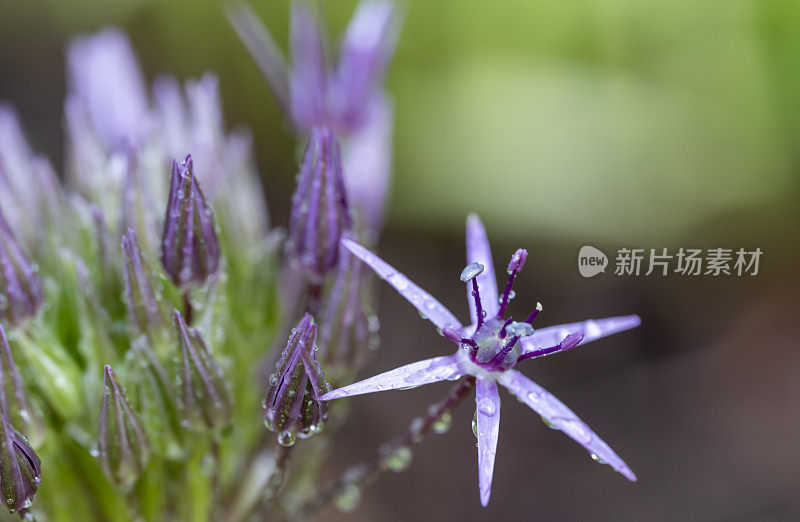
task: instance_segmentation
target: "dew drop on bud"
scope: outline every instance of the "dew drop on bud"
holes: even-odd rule
[[[282,446],[286,447],[290,447],[294,445],[296,441],[296,437],[295,433],[288,431],[282,431],[278,436],[278,443]]]

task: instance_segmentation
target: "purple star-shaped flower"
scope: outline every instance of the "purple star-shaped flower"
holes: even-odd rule
[[[528,251],[520,249],[515,252],[508,266],[508,280],[503,294],[499,297],[488,239],[483,224],[475,214],[468,216],[466,235],[468,265],[460,276],[468,286],[468,301],[473,324],[464,327],[453,314],[439,302],[373,253],[351,240],[343,239],[341,243],[391,285],[425,317],[437,326],[441,334],[460,346],[454,355],[436,357],[413,363],[329,392],[321,396],[322,401],[381,391],[410,388],[443,380],[454,380],[468,374],[476,378],[476,411],[479,482],[480,499],[484,507],[489,502],[499,428],[500,406],[497,383],[502,385],[554,427],[561,430],[588,450],[594,460],[608,464],[631,481],[636,481],[635,475],[619,456],[567,407],[555,397],[513,368],[520,361],[571,349],[583,342],[587,342],[638,326],[641,319],[635,315],[592,320],[549,327],[534,331],[532,323],[542,308],[540,303],[522,323],[503,318],[512,293],[513,282],[525,263]]]

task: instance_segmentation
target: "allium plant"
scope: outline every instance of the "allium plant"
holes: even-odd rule
[[[129,40],[115,28],[75,39],[67,50],[68,90],[65,106],[67,161],[60,179],[48,161],[31,150],[14,109],[0,104],[0,499],[11,514],[45,520],[260,520],[266,517],[305,519],[332,503],[344,511],[354,509],[363,488],[386,470],[402,471],[410,463],[411,448],[427,431],[446,432],[452,408],[475,386],[480,502],[488,503],[498,435],[499,408],[498,383],[614,469],[635,480],[624,462],[564,405],[513,368],[523,360],[569,350],[579,344],[638,325],[636,315],[533,330],[540,305],[523,321],[504,320],[514,281],[528,254],[518,249],[508,266],[508,285],[499,297],[485,230],[476,216],[468,218],[467,265],[461,276],[468,288],[471,323],[465,327],[442,305],[372,253],[381,230],[390,178],[393,108],[382,84],[401,24],[394,5],[389,0],[363,0],[334,54],[311,4],[298,0],[292,4],[290,64],[250,9],[240,4],[229,12],[231,20],[262,71],[304,149],[287,233],[271,229],[247,130],[226,130],[217,81],[211,74],[182,84],[170,76],[158,77],[148,90]],[[347,418],[346,402],[332,399],[387,389],[407,388],[446,379],[459,381],[447,396],[411,422],[409,430],[380,446],[372,459],[354,466],[330,485],[318,482],[332,435]],[[333,391],[332,385],[352,382],[377,344],[377,321],[367,265],[388,282],[459,347],[456,354],[418,362]]]

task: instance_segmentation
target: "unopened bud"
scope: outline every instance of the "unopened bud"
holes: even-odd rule
[[[312,132],[298,178],[298,183],[293,199],[286,249],[290,260],[300,266],[311,276],[318,279],[323,277],[336,265],[339,249],[339,241],[343,231],[351,229],[352,223],[346,196],[341,164],[339,143],[336,137],[327,127],[315,127]]]
[[[10,513],[26,509],[31,505],[34,496],[41,481],[41,471],[40,460],[23,435],[12,426],[4,414],[0,414],[0,467],[0,489],[2,489],[2,501]]]
[[[44,439],[44,428],[40,419],[35,416],[31,409],[24,390],[21,377],[14,362],[4,329],[0,325],[0,413],[4,414],[14,426],[19,426],[36,446]]]
[[[143,426],[138,416],[131,406],[110,365],[104,365],[104,389],[99,422],[97,448],[97,455],[102,469],[110,481],[124,489],[129,489],[145,469],[150,459],[150,446]]]
[[[203,285],[219,268],[220,250],[213,215],[200,188],[193,171],[193,162],[191,156],[187,156],[180,164],[174,161],[162,239],[161,258],[164,269],[176,285],[183,289],[193,285]]]
[[[36,314],[43,302],[43,293],[41,281],[36,274],[35,270],[20,247],[2,213],[0,211],[0,322],[17,325]]]
[[[145,334],[152,339],[152,333],[166,327],[166,320],[153,287],[153,275],[139,248],[137,239],[134,230],[130,229],[122,236],[122,243],[124,266],[124,296],[128,310],[129,322],[138,334]]]
[[[295,436],[306,437],[318,432],[327,418],[324,404],[316,398],[330,390],[321,367],[315,356],[315,347],[317,328],[313,318],[306,313],[292,333],[277,365],[275,373],[270,377],[270,387],[264,404],[265,410],[265,423],[269,429],[279,433],[279,442],[284,445],[290,445],[294,442]]]
[[[173,313],[175,325],[177,329],[181,352],[181,367],[180,371],[182,392],[184,407],[189,417],[201,420],[208,429],[222,428],[230,424],[232,402],[226,385],[223,372],[211,355],[198,329],[188,327],[182,315],[176,309]]]
[[[363,362],[370,347],[377,343],[377,318],[372,314],[368,299],[366,274],[363,269],[363,264],[345,249],[341,249],[339,263],[336,270],[335,278],[327,296],[319,329],[319,357],[329,368],[334,366],[349,369],[356,369]]]

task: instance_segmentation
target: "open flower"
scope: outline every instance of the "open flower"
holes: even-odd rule
[[[451,312],[435,299],[373,253],[353,241],[343,239],[342,244],[391,285],[425,317],[437,326],[441,334],[460,346],[455,354],[418,361],[324,394],[321,399],[328,400],[374,392],[409,388],[444,380],[454,380],[468,374],[476,378],[476,426],[480,499],[484,507],[489,501],[499,429],[500,403],[497,387],[499,383],[546,420],[548,424],[561,430],[588,450],[594,460],[608,464],[631,481],[636,481],[635,475],[617,454],[568,408],[555,397],[513,368],[520,361],[574,348],[579,344],[635,327],[640,323],[639,317],[634,315],[594,320],[549,327],[534,332],[532,323],[542,309],[540,303],[522,323],[503,318],[512,293],[513,282],[526,261],[527,251],[520,249],[515,252],[508,266],[508,281],[502,296],[498,294],[490,248],[484,227],[477,215],[470,215],[467,221],[467,265],[460,277],[468,286],[468,301],[473,324],[464,327]]]

